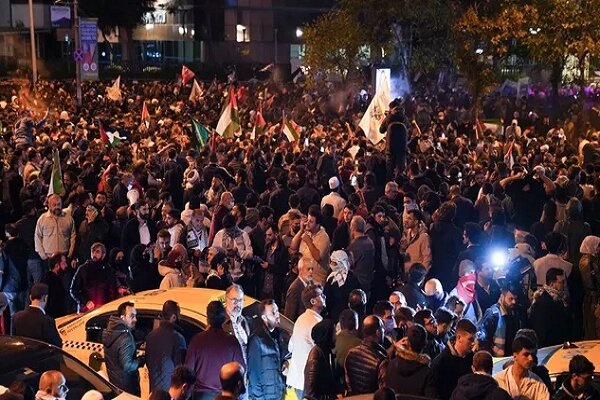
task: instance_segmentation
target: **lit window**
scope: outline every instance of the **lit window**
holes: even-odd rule
[[[248,30],[246,26],[237,23],[236,28],[236,41],[239,42],[249,42],[250,40]]]

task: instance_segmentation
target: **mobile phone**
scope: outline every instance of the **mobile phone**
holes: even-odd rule
[[[356,176],[352,176],[351,179],[351,186],[355,187],[356,185],[357,187],[357,178]]]
[[[309,140],[307,136],[304,140],[304,147],[308,147],[309,145]]]
[[[320,152],[323,153],[324,152],[324,148],[322,145],[320,148]]]

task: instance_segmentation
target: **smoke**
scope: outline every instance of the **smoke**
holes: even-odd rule
[[[400,73],[392,73],[390,80],[391,80],[390,85],[390,89],[392,98],[397,98],[399,97],[404,98],[411,92],[410,85],[408,79],[404,74]]]

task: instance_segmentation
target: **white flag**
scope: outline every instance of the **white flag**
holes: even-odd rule
[[[201,89],[197,81],[194,79],[192,90],[189,97],[189,101],[197,101],[201,98],[203,94]]]
[[[374,144],[379,143],[386,135],[382,134],[378,131],[385,116],[385,112],[389,109],[389,104],[391,101],[391,94],[389,82],[384,75],[381,81],[381,86],[377,91],[359,124],[359,125],[369,140]]]
[[[118,76],[114,83],[111,87],[107,88],[107,97],[112,100],[115,101],[121,101],[122,99],[120,87],[120,76]]]

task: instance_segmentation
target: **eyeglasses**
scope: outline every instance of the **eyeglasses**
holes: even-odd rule
[[[235,304],[240,304],[242,303],[244,299],[242,298],[235,298],[227,297],[227,299],[231,302]]]

